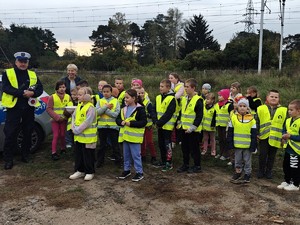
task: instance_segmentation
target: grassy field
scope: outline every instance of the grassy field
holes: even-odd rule
[[[280,93],[282,105],[287,106],[290,101],[299,97],[300,93],[300,73],[288,74],[280,74],[277,72],[271,71],[265,72],[260,75],[254,72],[224,71],[189,71],[187,72],[179,73],[179,75],[183,81],[189,78],[195,78],[198,82],[199,86],[197,90],[201,90],[202,83],[210,83],[212,86],[212,92],[216,93],[223,88],[229,88],[231,83],[237,81],[241,83],[243,95],[245,94],[247,87],[255,85],[258,88],[260,96],[264,102],[267,91],[271,89],[277,89]],[[88,81],[93,90],[97,91],[97,85],[99,80],[104,80],[113,85],[115,77],[120,77],[124,79],[125,88],[127,89],[130,87],[131,79],[136,78],[142,79],[145,90],[149,93],[150,99],[154,100],[156,95],[159,94],[159,84],[161,80],[168,77],[169,72],[137,73],[128,74],[122,73],[107,73],[99,72],[79,71],[78,75],[82,78]],[[44,88],[49,94],[53,93],[56,81],[66,75],[65,71],[58,71],[54,72],[44,71],[37,71],[38,75],[44,86]]]

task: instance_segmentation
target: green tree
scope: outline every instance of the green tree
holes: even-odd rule
[[[191,70],[195,69],[199,70],[210,69],[218,69],[220,65],[220,60],[219,62],[220,55],[220,51],[216,52],[211,50],[197,50],[190,53],[183,59],[181,63],[183,71],[184,70]]]
[[[213,30],[209,30],[209,26],[206,21],[201,14],[199,16],[195,15],[193,17],[187,24],[184,29],[184,36],[182,37],[183,43],[179,46],[180,56],[181,58],[185,58],[186,55],[196,50],[208,50],[219,51],[220,49],[220,44],[213,38],[212,34],[211,34]]]
[[[62,58],[63,59],[74,59],[79,56],[78,52],[73,49],[71,49],[65,48],[64,51]]]
[[[92,31],[92,35],[90,36],[89,37],[90,40],[94,42],[92,50],[93,53],[103,53],[105,49],[113,47],[112,46],[113,36],[111,32],[111,27],[110,27],[106,25],[99,25],[96,31],[94,30]]]

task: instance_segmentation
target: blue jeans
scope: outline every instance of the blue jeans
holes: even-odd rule
[[[130,171],[131,169],[132,160],[133,160],[134,166],[136,173],[143,173],[143,170],[141,156],[141,144],[137,143],[132,143],[124,141],[123,143],[123,147],[124,165],[124,171]]]

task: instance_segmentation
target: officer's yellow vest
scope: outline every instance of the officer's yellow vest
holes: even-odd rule
[[[18,99],[18,97],[13,96],[4,92],[3,91],[2,100],[2,105],[5,107],[9,108],[13,108],[15,105]],[[11,69],[6,69],[6,73],[9,81],[12,87],[18,89],[18,83],[16,75],[14,68],[9,68]],[[27,69],[30,82],[29,81],[29,86],[34,86],[37,82],[37,77],[35,73],[35,72],[28,70]],[[40,106],[40,102],[36,99],[36,104],[33,106],[38,107]]]
[[[126,126],[124,126],[120,128],[118,142],[121,143],[125,141],[133,143],[143,143],[143,140],[145,128],[138,128]],[[124,108],[122,108],[121,113],[121,117],[122,121],[130,122],[131,121],[136,121],[136,116],[137,112],[136,112],[131,116],[125,119],[124,110]]]
[[[203,114],[202,129],[205,131],[214,131],[216,130],[215,127],[211,127],[211,125],[213,117],[214,114],[216,109],[215,110],[215,106],[211,107],[210,109],[206,109],[204,104],[203,110]]]
[[[93,123],[81,133],[79,134],[74,134],[74,141],[76,141],[80,143],[87,143],[85,144],[93,143],[97,142],[97,126],[96,115],[93,122]],[[75,125],[78,126],[84,122],[86,120],[87,116],[87,112],[90,107],[92,107],[95,111],[95,108],[92,103],[89,102],[84,105],[81,103],[77,106],[75,114]]]
[[[181,117],[181,125],[184,130],[188,130],[193,124],[194,121],[196,117],[195,108],[197,102],[200,98],[200,96],[196,95],[194,95],[187,105],[187,96],[182,98],[182,102]],[[195,131],[196,132],[201,132],[202,128],[202,124],[200,122],[200,124]]]
[[[233,139],[234,141],[234,146],[235,148],[239,148],[246,149],[250,147],[251,139],[251,129],[256,123],[256,122],[253,116],[250,115],[252,114],[246,115],[244,115],[251,119],[249,121],[244,123],[240,122],[238,118],[238,114],[234,114],[231,118],[232,125],[234,129]]]
[[[68,118],[67,125],[67,131],[71,130],[72,116]],[[67,105],[68,106],[73,106],[73,102],[71,101],[69,101]]]
[[[149,113],[147,108],[150,103],[150,102],[149,98],[144,98],[143,102],[143,106],[144,105],[147,117],[147,122],[146,127],[152,126],[153,123],[151,118],[150,117]]]
[[[120,106],[122,106],[123,100],[125,97],[125,95],[126,91],[124,90],[119,94],[118,99]]]
[[[103,114],[99,116],[98,122],[98,126],[117,126],[116,121],[116,119],[111,117],[104,113]],[[118,101],[116,98],[111,99],[108,103],[105,98],[101,98],[99,101],[100,108],[101,107],[103,107],[106,103],[113,104],[113,109],[112,107],[111,111],[115,112]]]
[[[159,95],[156,98],[156,109],[158,121],[166,111],[170,103],[175,97],[170,95],[165,97],[163,101],[161,101],[163,96]],[[162,128],[166,130],[173,130],[177,117],[176,113],[174,113],[174,114],[169,121],[165,124],[164,124]],[[175,101],[176,103],[176,107],[177,105],[177,101]]]
[[[262,105],[258,107],[257,112],[258,117],[260,122],[260,129],[259,131],[260,139],[265,139],[269,138],[268,142],[269,142],[270,145],[274,147],[279,148],[281,147],[281,143],[282,131],[283,127],[287,114],[287,108],[285,107],[281,107],[277,108],[272,120],[271,119],[270,113],[267,105]]]
[[[63,115],[64,110],[66,106],[67,106],[70,101],[70,96],[67,94],[65,94],[63,100],[61,101],[60,97],[55,93],[51,96],[53,96],[53,109],[55,113],[59,115]]]
[[[300,125],[300,118],[296,119],[291,125],[291,119],[293,118],[288,118],[285,124],[287,132],[288,133],[291,135],[299,135]],[[288,142],[284,144],[284,148],[288,147],[287,146],[287,144],[289,144],[296,154],[300,155],[300,142],[297,142],[290,139],[288,139]]]
[[[227,103],[220,108],[218,104],[215,104],[216,116],[216,126],[227,127],[228,123],[230,119],[230,113],[229,115],[228,110],[230,103]]]

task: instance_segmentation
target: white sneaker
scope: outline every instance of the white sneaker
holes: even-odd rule
[[[281,184],[276,187],[279,189],[283,189],[288,186],[290,185],[290,184],[286,182],[282,182]]]
[[[215,157],[216,159],[220,158],[220,155],[218,153]]]
[[[176,147],[176,143],[174,142],[171,143],[171,148],[175,149],[174,148]]]
[[[289,185],[285,187],[284,186],[284,190],[289,191],[299,191],[299,187],[298,187],[293,184],[291,184]]]
[[[84,178],[85,181],[89,181],[93,179],[94,178],[94,174],[86,174]]]
[[[72,148],[72,145],[68,144],[67,143],[66,148]]]
[[[232,162],[228,162],[227,164],[228,166],[232,166]]]
[[[86,176],[85,175],[83,172],[76,171],[75,173],[69,176],[69,179],[73,180],[76,179]]]
[[[229,158],[227,158],[223,156],[222,157],[221,155],[220,160],[224,161],[228,159]]]
[[[257,147],[254,152],[251,153],[253,154],[257,154],[258,150]]]

